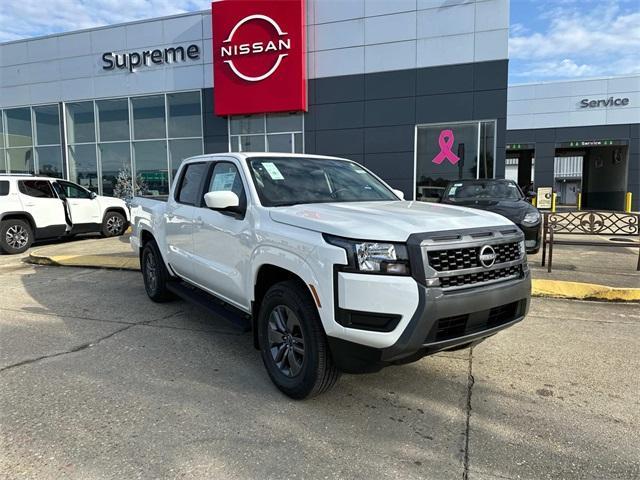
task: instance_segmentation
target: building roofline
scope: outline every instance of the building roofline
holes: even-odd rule
[[[12,40],[4,42],[0,42],[0,47],[7,45],[18,43],[68,35],[83,33],[117,27],[126,26],[154,21],[204,14],[210,13],[210,9],[202,10],[180,13],[171,15],[148,18],[112,24],[107,25],[103,25],[76,30],[55,33],[31,37],[27,37],[20,39]]]
[[[593,81],[614,79],[625,78],[630,77],[628,78],[636,77],[640,78],[640,72],[636,73],[617,75],[604,76],[596,77],[590,77],[571,79],[554,80],[533,82],[515,83],[509,83],[507,88],[515,87],[552,84],[565,83],[570,83],[586,81]]]

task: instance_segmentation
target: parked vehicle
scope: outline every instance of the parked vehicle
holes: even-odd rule
[[[532,205],[515,182],[510,180],[492,179],[478,179],[476,180],[462,180],[450,182],[444,192],[441,202],[453,205],[469,207],[497,213],[509,219],[521,229],[525,236],[525,244],[527,253],[534,254],[538,252],[541,245],[542,223],[542,217],[537,208]]]
[[[306,155],[263,153],[228,153],[190,158],[181,165],[167,202],[137,197],[132,200],[132,247],[140,256],[145,289],[152,301],[167,301],[175,294],[196,301],[253,333],[254,346],[259,349],[268,374],[277,387],[291,397],[301,399],[331,389],[342,372],[354,373],[375,372],[388,365],[408,363],[439,351],[464,348],[524,319],[530,300],[530,275],[526,260],[523,234],[512,222],[497,214],[447,205],[403,201],[401,192],[395,191],[361,165],[345,159]]]
[[[0,175],[0,250],[11,255],[25,252],[35,240],[52,239],[83,233],[99,232],[106,237],[122,235],[129,225],[129,213],[125,202],[119,199],[98,195],[72,182],[55,178],[18,175]]]

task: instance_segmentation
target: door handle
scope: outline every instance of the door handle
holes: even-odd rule
[[[36,205],[33,203],[24,203],[24,206],[30,207],[34,207]]]

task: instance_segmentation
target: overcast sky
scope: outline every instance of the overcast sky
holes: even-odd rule
[[[640,73],[640,0],[511,0],[510,61],[510,83],[520,83],[573,78]],[[0,42],[135,20],[210,8],[210,1],[185,0],[0,0]]]

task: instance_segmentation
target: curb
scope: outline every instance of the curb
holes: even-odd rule
[[[640,302],[640,288],[619,288],[602,285],[556,280],[532,279],[532,296],[537,297],[582,300],[593,300],[615,302]],[[60,255],[46,256],[34,251],[27,258],[28,263],[43,265],[123,270],[140,271],[139,259],[134,257],[121,257],[110,255]]]
[[[139,259],[134,257],[119,257],[111,255],[58,255],[48,256],[40,254],[36,251],[29,254],[26,261],[33,264],[53,266],[81,267],[103,269],[125,270],[140,271]]]
[[[616,302],[640,302],[640,288],[619,288],[602,285],[567,281],[539,279],[532,279],[532,295],[538,297],[583,300],[594,300]]]

